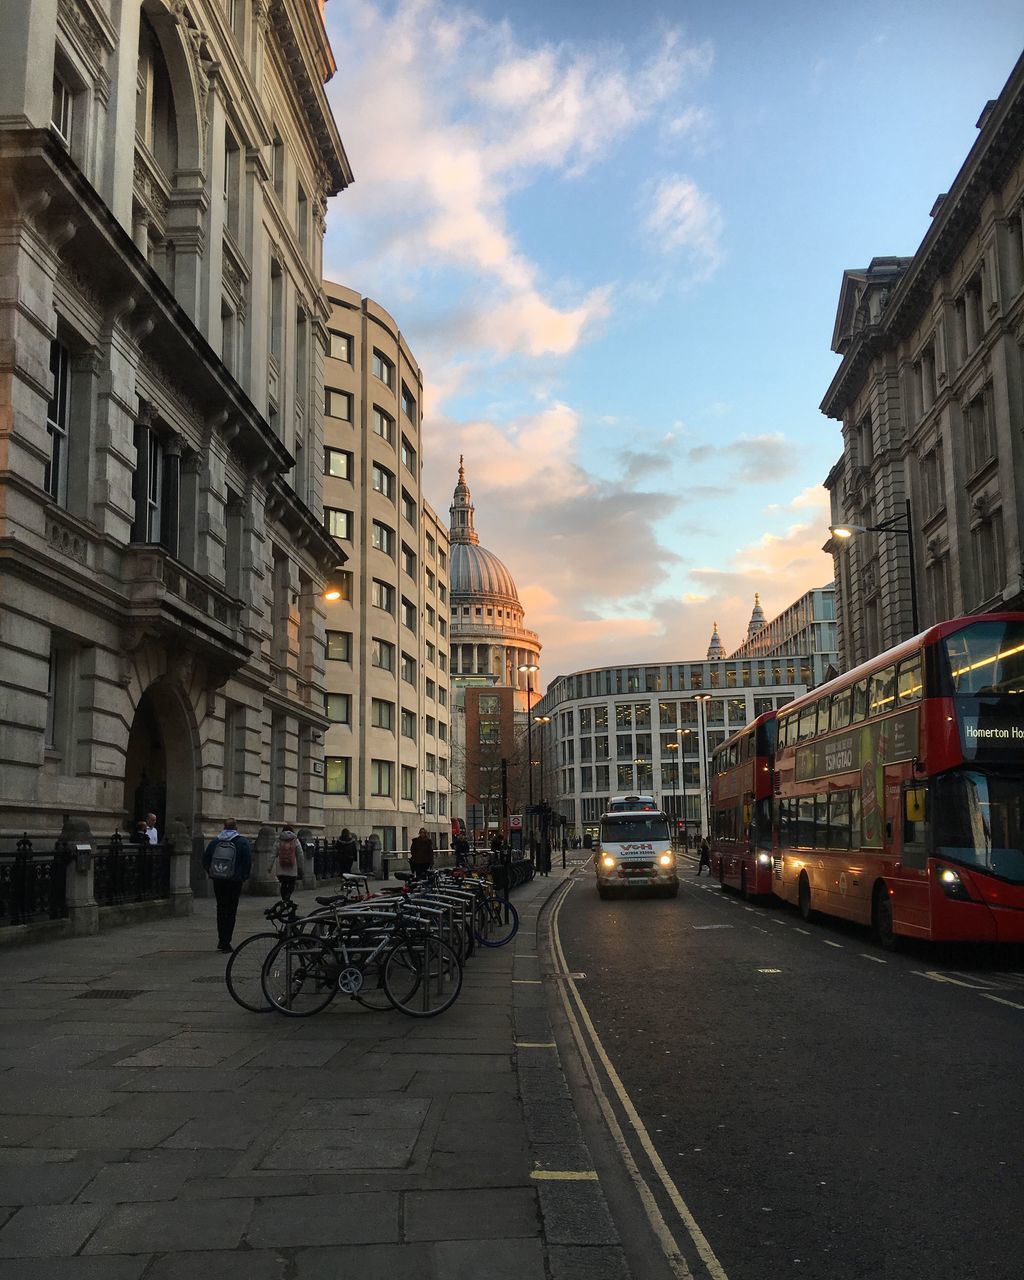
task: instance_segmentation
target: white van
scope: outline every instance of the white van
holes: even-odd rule
[[[601,898],[607,898],[616,890],[647,889],[662,896],[677,897],[679,883],[669,821],[650,796],[611,797],[609,808],[601,818],[599,843],[594,853],[598,893]]]

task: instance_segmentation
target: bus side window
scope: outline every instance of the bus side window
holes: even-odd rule
[[[928,820],[927,788],[921,785],[910,785],[905,788],[903,794],[903,851],[902,858],[904,866],[916,869],[925,869],[927,854]]]
[[[853,704],[852,719],[854,723],[864,720],[868,713],[868,679],[866,678],[855,685],[853,691]]]

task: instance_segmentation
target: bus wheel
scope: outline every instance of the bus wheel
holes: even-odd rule
[[[884,883],[880,882],[875,887],[872,902],[872,930],[875,940],[884,950],[895,951],[899,945],[899,937],[894,931],[890,896]]]
[[[808,878],[805,873],[802,873],[799,880],[798,887],[798,907],[801,918],[806,922],[810,920],[812,915],[811,898],[811,891]]]

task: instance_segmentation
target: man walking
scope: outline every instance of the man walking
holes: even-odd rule
[[[235,820],[227,820],[223,829],[207,846],[203,856],[203,866],[212,880],[217,906],[218,951],[229,952],[233,949],[231,943],[242,886],[252,872],[252,851],[248,840],[237,831]]]
[[[697,872],[699,878],[702,869],[706,866],[710,877],[711,873],[710,846],[707,837],[701,839],[699,847],[699,860]]]
[[[417,836],[412,841],[410,847],[410,858],[412,874],[418,879],[425,877],[433,865],[434,857],[434,848],[425,827],[421,827]]]

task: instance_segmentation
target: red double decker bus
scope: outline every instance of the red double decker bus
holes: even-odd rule
[[[711,757],[711,850],[712,874],[717,876],[722,887],[730,886],[739,889],[745,897],[770,893],[773,887],[772,849],[773,844],[772,792],[773,775],[772,770],[776,747],[777,712],[763,714],[719,746]]]
[[[892,947],[900,935],[935,940],[1024,942],[1024,614],[1003,613],[964,618],[942,623],[779,710],[776,758],[776,846],[773,873],[773,892],[798,906],[805,919],[815,910],[870,925],[881,944]]]

